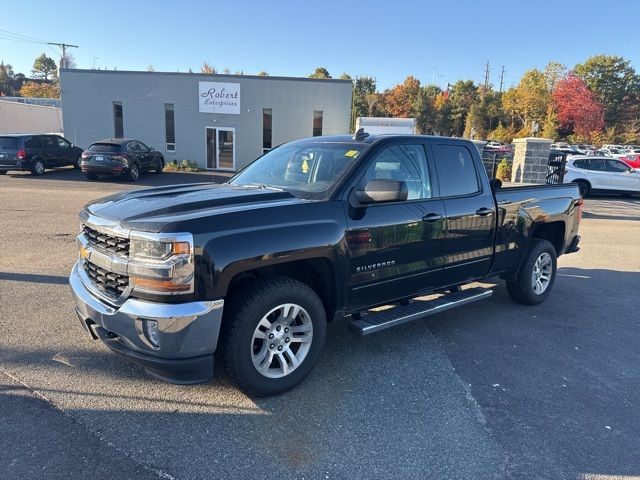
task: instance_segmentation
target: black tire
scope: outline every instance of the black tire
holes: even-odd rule
[[[160,174],[163,173],[163,168],[164,170],[165,163],[163,159],[159,159],[158,161],[158,165],[156,166],[155,171],[156,174]]]
[[[225,368],[233,381],[246,393],[253,396],[269,396],[289,390],[304,380],[316,364],[326,339],[326,315],[322,302],[316,293],[307,285],[287,277],[271,277],[261,279],[235,292],[231,297],[225,309],[221,342],[222,359]],[[279,306],[287,303],[294,303],[302,307],[309,315],[313,329],[309,350],[298,366],[285,376],[278,378],[269,378],[258,371],[252,360],[253,336],[259,323],[267,313]]]
[[[7,173],[7,171],[5,170],[0,170],[0,175],[6,175]]]
[[[135,182],[139,180],[140,176],[140,168],[137,163],[132,163],[126,178],[130,181]]]
[[[86,173],[84,174],[86,178],[86,179],[92,181],[97,179],[97,175],[92,173]]]
[[[82,158],[80,157],[78,157],[73,164],[74,169],[79,169],[81,168],[80,165]]]
[[[590,190],[590,186],[588,182],[581,180],[579,180],[575,182],[578,186],[580,195],[584,198],[589,194]]]
[[[527,305],[537,305],[544,301],[550,293],[554,285],[557,269],[557,255],[554,247],[548,240],[534,238],[519,270],[515,281],[507,281],[506,285],[508,292],[512,299],[519,303]],[[534,285],[533,276],[535,267],[537,260],[544,254],[548,254],[551,259],[552,268],[549,281],[544,290],[540,293],[534,292]]]
[[[34,161],[33,159],[32,167],[31,171],[32,175],[39,176],[43,175],[45,171],[45,167],[44,163],[40,160],[39,159],[35,159]]]

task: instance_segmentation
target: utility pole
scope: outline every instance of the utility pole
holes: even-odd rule
[[[484,85],[485,89],[488,89],[489,84],[489,80],[490,68],[489,61],[487,61],[485,69],[485,76]]]
[[[61,48],[62,50],[62,56],[60,64],[60,68],[66,68],[67,66],[66,48],[80,48],[76,45],[70,45],[72,44],[59,43],[49,42],[46,44],[57,46]]]
[[[499,93],[502,93],[503,85],[504,78],[505,68],[503,65],[502,68],[500,78],[500,84]]]

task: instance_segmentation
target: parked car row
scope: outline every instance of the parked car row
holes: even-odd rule
[[[137,139],[106,139],[93,143],[84,151],[60,135],[54,134],[18,134],[14,135],[0,135],[0,175],[5,174],[9,171],[28,171],[37,176],[44,174],[47,169],[65,166],[72,166],[80,169],[89,180],[94,180],[101,176],[121,176],[131,181],[138,181],[142,172],[162,173],[165,163],[164,156]]]

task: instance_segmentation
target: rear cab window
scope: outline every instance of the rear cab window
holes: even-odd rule
[[[474,162],[471,153],[468,148],[462,145],[452,144],[440,144],[434,143],[433,145],[441,195],[443,197],[449,197],[469,195],[480,192],[480,183]]]

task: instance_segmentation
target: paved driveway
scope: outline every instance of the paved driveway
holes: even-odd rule
[[[88,201],[123,189],[143,186],[119,182],[85,182],[76,171],[62,170],[37,178],[22,174],[0,176],[0,478],[172,478],[181,479],[228,478],[515,478],[578,478],[601,479],[640,475],[640,344],[638,290],[640,283],[640,199],[589,198],[582,226],[583,250],[559,259],[560,270],[553,294],[544,305],[529,309],[510,302],[503,285],[498,283],[494,297],[486,301],[362,339],[349,333],[343,321],[330,326],[327,347],[314,373],[297,389],[275,398],[254,400],[239,392],[219,370],[214,383],[189,387],[165,384],[148,376],[139,367],[124,363],[86,335],[76,319],[66,279],[75,258],[76,212]],[[147,184],[211,181],[211,175],[166,175],[145,177]]]

